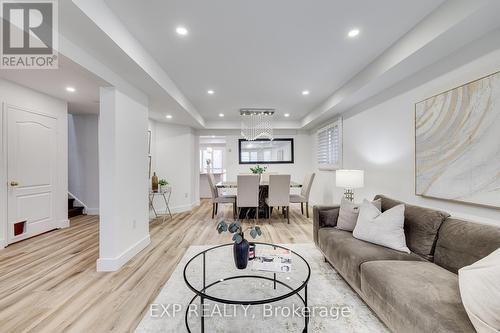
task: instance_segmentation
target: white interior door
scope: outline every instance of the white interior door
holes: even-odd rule
[[[56,166],[57,152],[56,144],[57,132],[57,122],[55,118],[13,107],[7,106],[7,143],[8,231],[8,242],[10,243],[45,232],[58,227],[58,223],[55,217],[55,198],[57,170]]]

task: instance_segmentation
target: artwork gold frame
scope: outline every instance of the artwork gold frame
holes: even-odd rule
[[[415,143],[415,195],[491,207],[500,208],[500,71],[469,82],[416,103],[414,115]]]

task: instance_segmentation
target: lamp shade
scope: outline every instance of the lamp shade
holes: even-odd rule
[[[336,170],[336,186],[339,187],[351,189],[360,188],[364,186],[364,170]]]

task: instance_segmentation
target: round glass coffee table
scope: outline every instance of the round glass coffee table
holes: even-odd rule
[[[203,251],[191,258],[184,268],[184,279],[186,284],[195,294],[187,306],[185,314],[185,324],[188,332],[243,331],[239,326],[244,325],[245,331],[266,331],[279,332],[278,326],[283,324],[282,331],[286,331],[291,325],[303,332],[307,332],[309,320],[309,314],[307,306],[307,286],[311,273],[309,264],[300,254],[279,245],[255,242],[257,258],[249,261],[246,269],[240,270],[236,268],[233,258],[233,243],[216,246]],[[287,262],[291,258],[291,265],[283,268],[280,272],[258,270],[254,265],[254,260],[265,264],[268,260],[268,253],[289,252],[279,262]],[[253,330],[249,330],[250,325]]]

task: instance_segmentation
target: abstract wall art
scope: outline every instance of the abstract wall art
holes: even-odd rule
[[[495,207],[500,208],[500,71],[427,99],[415,105],[415,165],[416,177],[415,186],[417,195]]]

